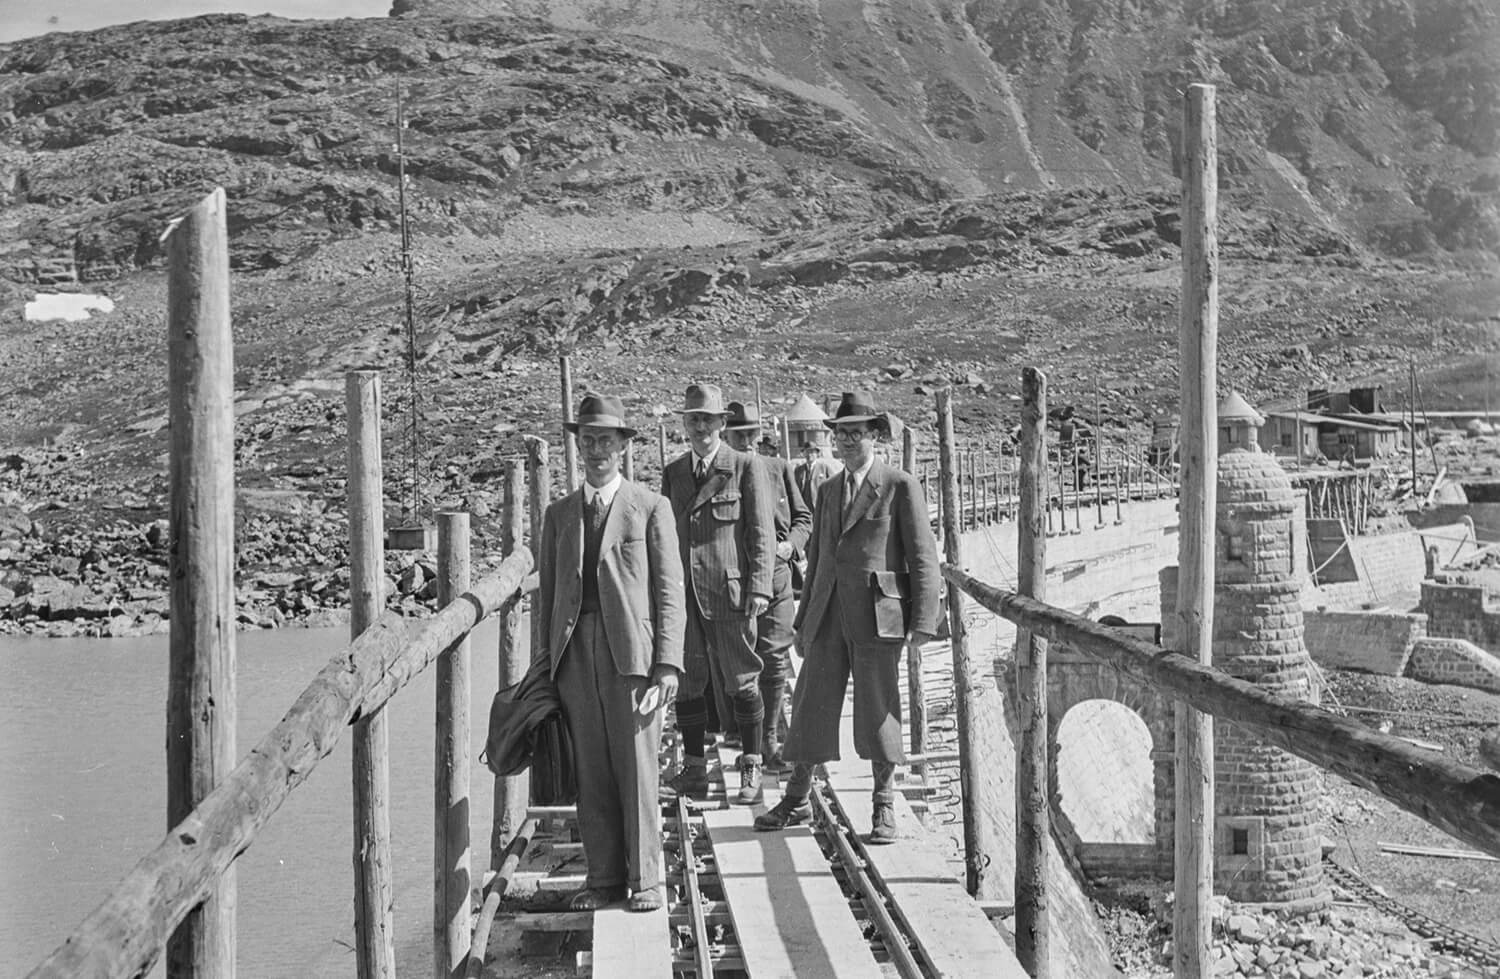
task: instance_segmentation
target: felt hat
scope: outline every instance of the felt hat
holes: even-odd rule
[[[685,392],[684,404],[679,414],[697,413],[714,414],[723,416],[730,414],[725,406],[721,389],[716,384],[689,384]]]
[[[831,429],[843,424],[866,422],[874,424],[877,429],[888,432],[889,425],[885,414],[876,407],[873,397],[866,392],[844,392],[832,418],[825,419],[823,424]]]
[[[725,425],[725,430],[739,430],[760,429],[761,423],[758,408],[753,404],[747,404],[737,401],[733,401],[728,404],[728,414]]]
[[[619,430],[626,438],[633,438],[637,431],[627,424],[624,417],[623,403],[617,397],[589,392],[583,395],[574,421],[564,422],[564,428],[569,432],[576,434],[580,427],[589,427],[612,428]]]

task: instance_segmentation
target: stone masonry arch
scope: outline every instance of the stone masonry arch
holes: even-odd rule
[[[1170,873],[1173,849],[1174,779],[1174,735],[1172,701],[1141,684],[1125,678],[1110,666],[1063,643],[1053,643],[1048,650],[1048,717],[1049,795],[1053,825],[1086,870]],[[1147,844],[1113,844],[1106,847],[1082,843],[1070,819],[1062,810],[1057,764],[1060,727],[1070,709],[1089,700],[1106,700],[1121,704],[1139,716],[1150,733],[1154,812],[1154,842]],[[1100,621],[1132,633],[1135,638],[1157,641],[1159,630],[1154,624],[1128,625],[1114,616],[1104,616]]]

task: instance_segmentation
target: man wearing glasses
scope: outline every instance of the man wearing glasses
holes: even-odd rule
[[[936,547],[920,485],[914,477],[875,458],[875,441],[891,429],[869,395],[846,393],[828,426],[845,469],[819,486],[807,551],[808,572],[796,623],[804,664],[793,699],[793,716],[783,755],[795,764],[781,802],[755,819],[756,830],[773,832],[807,820],[810,812],[807,802],[814,765],[839,758],[839,726],[846,687],[853,679],[855,749],[860,756],[871,761],[874,784],[871,844],[893,844],[897,837],[893,805],[895,765],[905,761],[898,675],[899,655],[907,642],[926,642],[936,632],[939,612],[939,577]]]

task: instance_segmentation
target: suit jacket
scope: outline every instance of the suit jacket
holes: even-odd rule
[[[605,618],[605,632],[616,670],[622,675],[648,677],[653,666],[663,664],[682,669],[685,622],[681,565],[674,526],[668,502],[642,485],[625,480],[610,506],[602,533],[597,573],[601,615]],[[541,539],[536,613],[545,624],[546,648],[537,654],[551,657],[551,672],[554,677],[578,620],[582,599],[582,559],[584,548],[584,491],[581,487],[547,507]]]
[[[773,594],[772,581],[775,564],[774,499],[766,472],[754,455],[736,452],[725,443],[719,448],[707,479],[700,489],[693,476],[694,457],[691,450],[668,463],[663,472],[663,495],[670,500],[676,523],[682,561],[700,615],[709,620],[747,616],[748,598],[758,595],[769,600]]]
[[[807,550],[808,566],[796,627],[807,639],[815,636],[826,615],[840,615],[845,634],[851,642],[864,643],[893,638],[890,616],[894,610],[900,633],[915,630],[931,634],[937,632],[939,613],[939,575],[936,547],[920,485],[912,476],[877,459],[861,485],[847,520],[843,519],[844,472],[823,482],[818,491],[813,530]],[[905,601],[896,593],[905,590]],[[882,619],[887,628],[876,628]]]
[[[819,456],[810,462],[804,459],[796,463],[794,473],[797,485],[810,508],[815,504],[817,490],[823,481],[844,471],[840,465],[827,457]]]
[[[791,542],[794,559],[798,559],[803,555],[811,531],[812,521],[811,505],[798,487],[789,462],[775,457],[757,456],[758,462],[767,470],[768,482],[775,496],[774,519],[776,543]]]

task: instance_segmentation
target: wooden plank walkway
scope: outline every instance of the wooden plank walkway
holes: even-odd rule
[[[755,979],[880,979],[882,972],[810,827],[805,824],[779,833],[755,833],[752,827],[754,816],[779,800],[779,793],[767,791],[765,807],[733,807],[704,813],[723,891],[733,919],[747,973]]]
[[[949,864],[946,852],[934,842],[898,791],[895,803],[899,840],[895,845],[867,846],[862,841],[871,830],[873,785],[869,762],[858,757],[852,742],[852,702],[846,701],[841,728],[840,761],[828,763],[829,787],[859,839],[868,874],[891,895],[893,916],[905,927],[917,946],[918,958],[930,965],[937,976],[960,977],[984,976],[999,979],[1028,979],[1015,954],[1010,937],[992,922],[977,901],[973,900]]]
[[[654,979],[671,979],[673,970],[668,913],[664,907],[652,912],[628,912],[621,904],[593,912],[593,946],[591,974],[599,979],[619,979],[623,977],[638,977]]]

